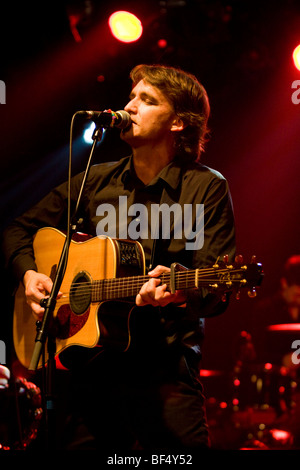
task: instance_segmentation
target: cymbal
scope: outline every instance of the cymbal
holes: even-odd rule
[[[299,331],[300,333],[300,323],[288,323],[284,324],[277,324],[268,326],[267,329],[269,331],[275,331],[288,332]]]

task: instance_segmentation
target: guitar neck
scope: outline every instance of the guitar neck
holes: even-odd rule
[[[118,278],[106,279],[93,281],[92,286],[92,301],[95,302],[132,297],[137,295],[143,285],[149,280],[149,275],[137,276]],[[197,275],[198,269],[194,270],[191,270],[175,273],[175,284],[177,290],[197,287]],[[164,273],[158,278],[161,279],[161,284],[167,284],[167,289],[170,290],[170,273]]]
[[[216,265],[210,268],[185,270],[181,270],[174,272],[174,281],[172,284],[176,290],[180,290],[204,287],[214,291],[221,290],[231,291],[234,289],[238,289],[247,287],[249,296],[255,295],[255,288],[261,284],[263,276],[262,264],[251,263],[237,267],[232,265],[228,266],[222,266]],[[91,302],[98,302],[108,300],[122,299],[136,296],[143,285],[149,280],[149,276],[139,276],[105,279],[92,281],[91,286]],[[167,284],[167,290],[172,291],[171,286],[171,273],[163,273],[159,278],[162,284]]]

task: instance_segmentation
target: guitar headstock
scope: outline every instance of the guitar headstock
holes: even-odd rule
[[[239,298],[241,289],[248,288],[248,296],[252,298],[256,296],[256,289],[261,285],[264,275],[262,264],[256,262],[256,256],[252,256],[251,261],[249,264],[244,263],[242,255],[237,255],[233,264],[228,263],[228,256],[225,256],[222,261],[217,260],[210,271],[209,275],[209,284],[206,285],[212,290],[221,290],[225,292],[235,291],[237,300]],[[205,281],[205,275],[202,280]],[[206,283],[208,280],[206,276]]]
[[[243,259],[241,255],[236,257],[235,263],[236,265],[236,271],[239,268],[243,277],[240,282],[242,287],[248,288],[248,297],[252,298],[256,297],[256,289],[259,288],[263,280],[264,274],[262,264],[257,262],[256,256],[253,255],[249,264],[244,264]]]

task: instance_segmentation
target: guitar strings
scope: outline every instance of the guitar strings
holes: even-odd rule
[[[130,277],[114,278],[108,279],[104,279],[92,281],[92,286],[96,289],[100,287],[101,289],[105,283],[104,288],[108,288],[110,289],[115,287],[118,288],[121,284],[126,282],[126,286],[135,286],[138,284],[142,285],[150,279],[149,276],[134,276]],[[195,273],[187,274],[189,273],[176,273],[176,277],[183,277],[184,279],[193,280],[195,279]],[[73,287],[74,291],[78,286],[83,287],[88,287],[88,290],[90,290],[91,286],[88,282],[75,283],[77,284]],[[170,280],[170,273],[165,273],[160,277],[155,279],[161,279],[163,283]],[[203,276],[203,281],[207,282],[209,279],[206,277],[211,274],[211,272]],[[212,282],[220,282],[221,278],[214,278],[209,281]],[[230,272],[235,274],[241,271],[238,270],[233,270]],[[117,284],[117,286],[110,286],[109,283],[113,284]],[[223,274],[227,272],[226,270],[223,270]],[[178,283],[181,281],[177,279]],[[235,279],[229,279],[233,281]],[[72,291],[72,285],[70,289]],[[223,280],[229,280],[227,279],[223,279]],[[200,280],[201,283],[201,277]]]
[[[76,291],[76,299],[83,297],[92,292],[95,293],[104,294],[103,298],[106,298],[105,294],[110,294],[112,297],[115,293],[121,298],[120,291],[128,293],[137,288],[140,287],[149,280],[149,276],[134,276],[128,277],[106,279],[91,281],[93,283],[81,282],[70,288],[69,292],[62,293],[62,296],[57,299],[57,302],[62,303],[66,301],[66,299],[70,298],[70,295]],[[240,283],[240,279],[215,278],[211,279],[207,278],[212,274],[216,274],[220,275],[225,274],[236,274],[241,272],[241,269],[237,269],[233,268],[229,270],[225,268],[217,271],[213,268],[209,268],[205,269],[201,269],[201,274],[198,270],[198,284],[201,288],[201,280],[206,283],[231,282],[236,283]],[[195,279],[196,270],[189,271],[175,272],[177,287],[179,288],[183,288],[187,287],[188,282]],[[168,283],[171,277],[170,273],[163,273],[160,278],[163,284]]]
[[[132,277],[112,278],[96,280],[92,281],[93,286],[97,286],[98,285],[102,287],[101,283],[121,284],[126,282],[127,285],[135,285],[138,283],[142,285],[145,281],[146,282],[151,279],[149,276],[130,276]],[[185,272],[177,272],[175,277],[183,277],[184,279],[188,278],[190,280],[195,278],[195,271],[191,273]],[[161,277],[155,278],[164,281],[168,281],[171,277],[169,273],[164,273]],[[76,287],[81,286],[90,286],[89,282],[79,282],[75,284]],[[212,271],[206,273],[205,276],[201,276],[203,280],[207,281],[207,275],[215,274],[215,270],[210,270]],[[217,272],[218,274],[227,273],[229,272],[225,269]],[[236,270],[232,269],[229,273],[237,273],[241,271],[236,269]],[[214,278],[211,282],[217,282],[223,279],[219,278]],[[199,275],[198,278],[199,281]],[[201,283],[201,277],[200,280]]]

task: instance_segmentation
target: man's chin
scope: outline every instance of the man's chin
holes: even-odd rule
[[[127,141],[127,139],[131,139],[133,136],[132,132],[129,131],[133,128],[132,127],[131,125],[126,128],[121,130],[120,134],[120,138],[125,141]]]

